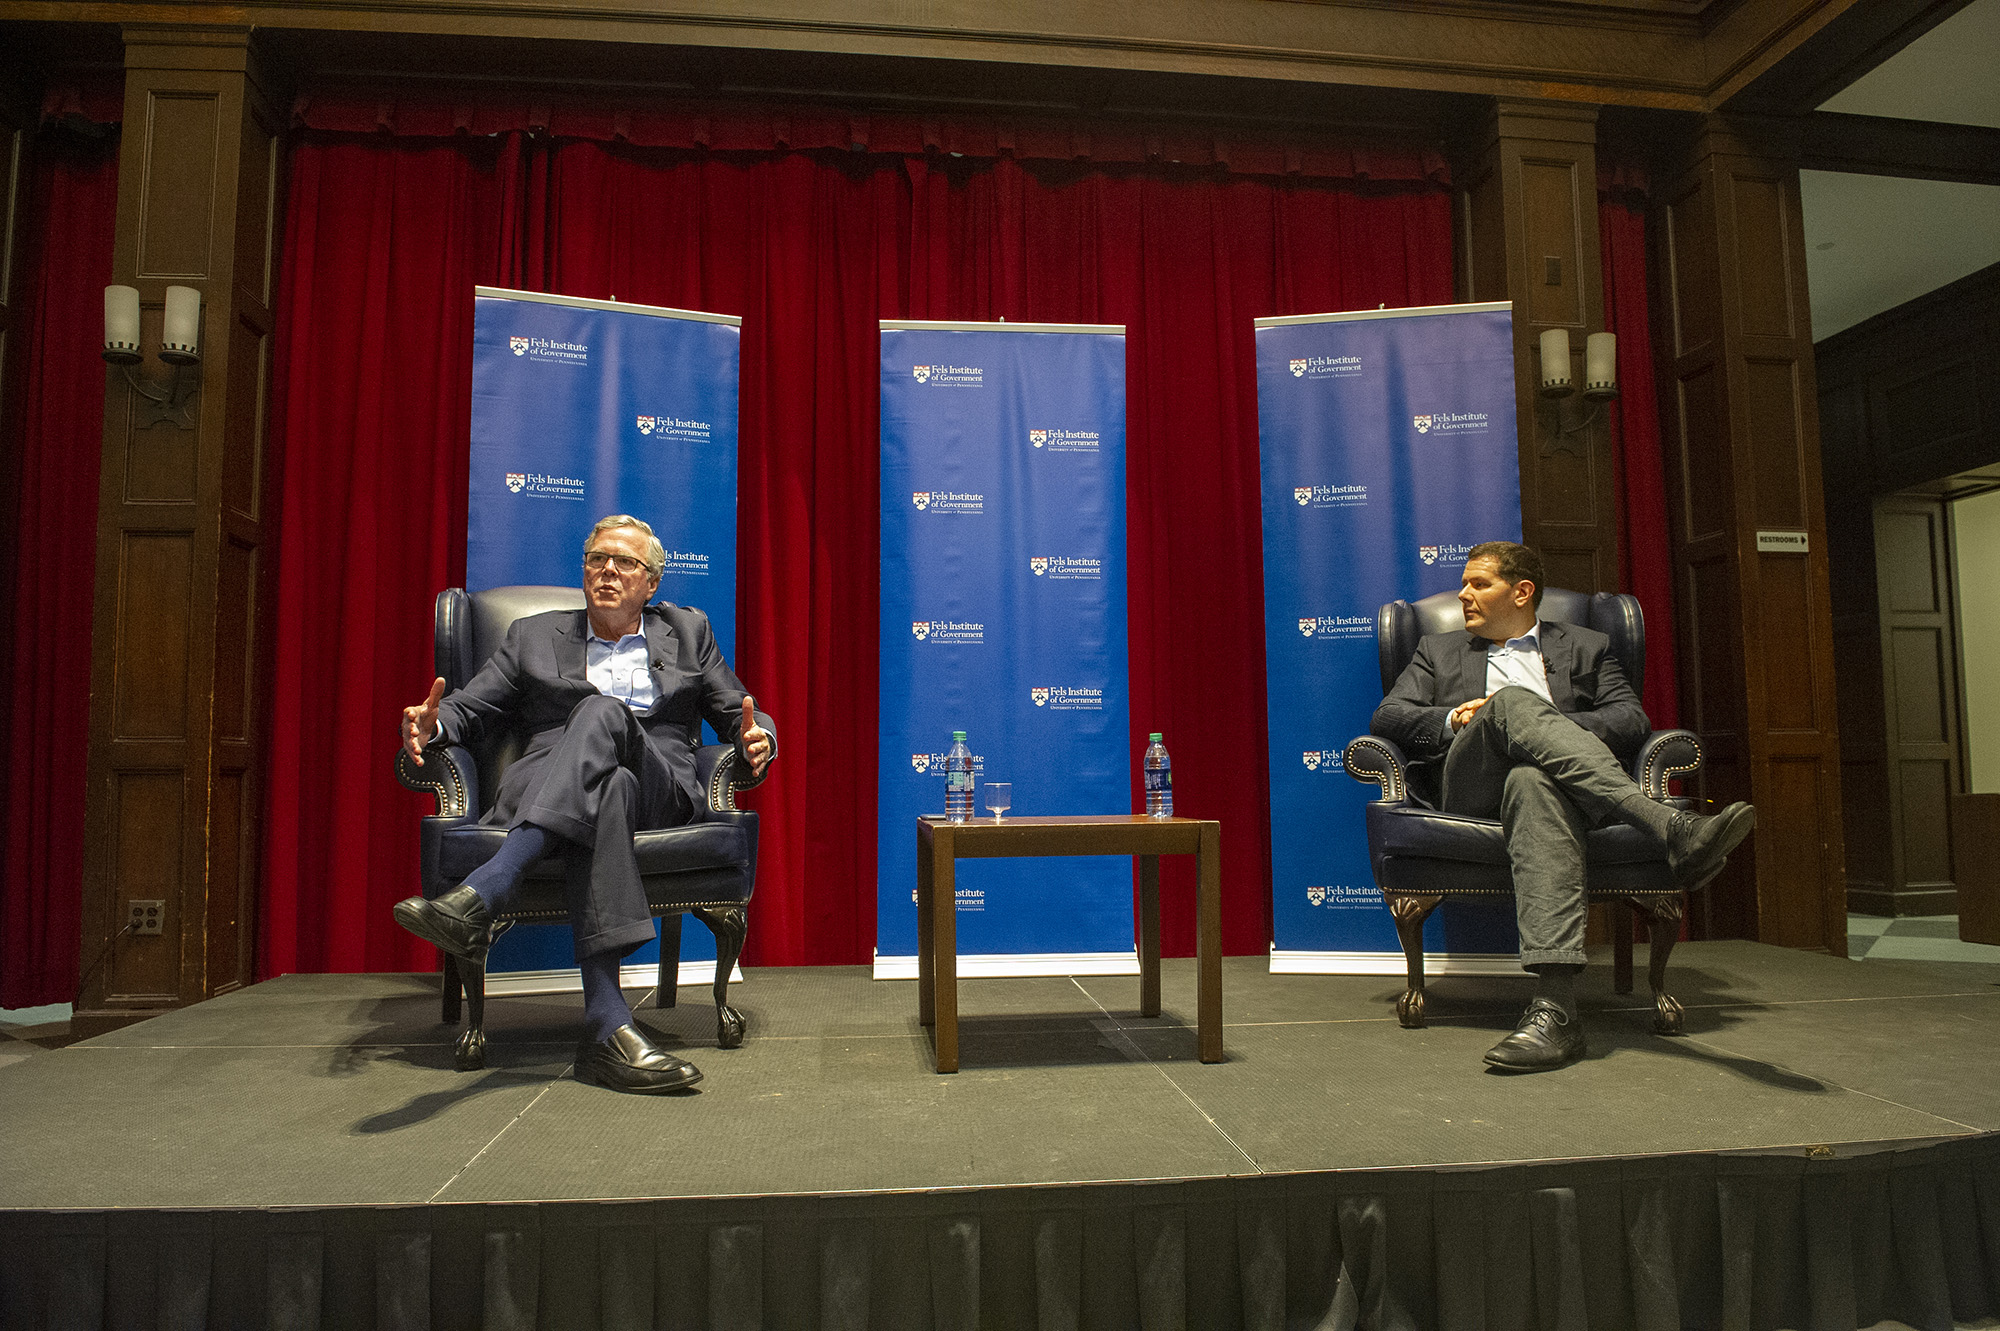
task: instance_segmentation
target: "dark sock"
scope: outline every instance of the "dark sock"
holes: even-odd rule
[[[1576,995],[1577,978],[1583,969],[1582,965],[1545,963],[1532,967],[1538,979],[1536,996],[1548,999],[1559,1006],[1567,1017],[1574,1019],[1578,1014]]]
[[[524,823],[511,830],[494,856],[467,876],[464,884],[473,888],[489,912],[498,914],[508,894],[517,886],[528,869],[545,854],[553,838],[546,830],[535,825]]]
[[[605,1041],[618,1027],[633,1022],[633,1015],[620,987],[620,954],[615,950],[594,953],[579,962],[585,1005],[585,1039],[596,1042]]]

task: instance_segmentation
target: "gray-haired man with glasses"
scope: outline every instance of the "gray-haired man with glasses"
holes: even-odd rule
[[[759,774],[775,755],[773,723],[759,710],[717,648],[709,621],[699,610],[651,602],[664,565],[664,550],[649,525],[626,514],[599,520],[583,544],[584,611],[553,611],[520,619],[475,678],[447,696],[444,679],[436,679],[424,703],[402,710],[401,739],[418,765],[428,743],[465,744],[497,726],[529,733],[526,752],[508,768],[485,821],[510,829],[500,851],[456,889],[431,901],[417,896],[398,903],[394,913],[402,926],[458,957],[483,965],[491,922],[532,864],[569,843],[591,850],[588,894],[571,905],[576,955],[584,982],[586,1034],[577,1051],[576,1077],[618,1090],[647,1094],[678,1090],[700,1080],[699,1070],[655,1046],[635,1021],[619,987],[619,961],[655,934],[631,843],[636,832],[694,822],[704,804],[696,777],[695,756],[702,720],[735,745]]]

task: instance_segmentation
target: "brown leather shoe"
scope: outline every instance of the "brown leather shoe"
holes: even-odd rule
[[[575,1079],[633,1094],[659,1094],[685,1089],[700,1081],[703,1074],[692,1064],[670,1054],[653,1043],[645,1031],[630,1023],[618,1027],[606,1041],[580,1041],[575,1054]]]

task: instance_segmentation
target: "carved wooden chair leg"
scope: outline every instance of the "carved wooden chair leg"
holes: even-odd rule
[[[729,977],[739,958],[747,932],[747,912],[740,906],[719,907],[695,908],[693,912],[714,934],[716,945],[716,967],[713,990],[717,1011],[719,1048],[732,1049],[742,1046],[747,1022],[740,1012],[726,1002]]]
[[[1632,993],[1634,985],[1633,944],[1633,926],[1630,901],[1623,899],[1609,901],[1609,923],[1614,945],[1614,992],[1621,995]]]
[[[1684,1016],[1682,1005],[1665,991],[1665,973],[1671,953],[1678,939],[1685,910],[1685,898],[1680,892],[1651,897],[1642,903],[1649,916],[1650,930],[1649,982],[1655,1004],[1654,1031],[1665,1036],[1683,1034]]]
[[[1406,958],[1407,989],[1397,1002],[1397,1013],[1400,1025],[1407,1029],[1417,1029],[1425,1026],[1425,985],[1422,931],[1424,922],[1442,898],[1436,895],[1392,896],[1385,894]]]
[[[677,1001],[678,970],[684,914],[678,911],[659,918],[659,968],[655,1004],[657,1008],[673,1008]]]
[[[463,986],[457,959],[449,954],[440,952],[443,962],[442,975],[442,1007],[441,1020],[443,1024],[456,1025],[461,1019],[461,1001]]]
[[[485,966],[459,960],[458,965],[464,979],[468,1005],[468,1017],[465,1028],[460,1034],[455,1048],[454,1065],[458,1071],[478,1070],[485,1066],[486,1038],[483,1026],[485,995]]]

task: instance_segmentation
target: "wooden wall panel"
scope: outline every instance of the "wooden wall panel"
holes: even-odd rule
[[[1585,591],[1619,590],[1618,536],[1610,438],[1602,415],[1584,425],[1591,414],[1574,398],[1562,409],[1540,397],[1539,337],[1544,330],[1561,327],[1571,332],[1573,382],[1581,384],[1585,335],[1603,328],[1603,297],[1596,210],[1596,108],[1557,103],[1504,100],[1494,103],[1458,178],[1463,182],[1461,296],[1468,301],[1512,300],[1524,540],[1541,551],[1553,584]]]
[[[170,894],[162,939],[120,939],[79,996],[74,1027],[88,1034],[236,987],[250,979],[261,757],[255,681],[260,647],[263,454],[276,208],[280,199],[278,125],[245,30],[136,26],[125,30],[127,74],[115,278],[140,287],[148,345],[156,347],[166,285],[190,285],[202,293],[200,368],[184,415],[163,414],[140,402],[118,377],[107,398],[98,538],[99,557],[93,691],[114,703],[92,713],[86,811],[84,956],[104,952],[133,898]],[[168,383],[172,373],[151,358],[140,371]]]
[[[1943,848],[1964,838],[1951,824],[1963,784],[1962,702],[1955,594],[1979,594],[1983,569],[1962,590],[1952,560],[1948,498],[1963,489],[1990,485],[2000,451],[2000,264],[1840,333],[1818,346],[1822,447],[1830,513],[1840,537],[1834,548],[1836,584],[1846,589],[1839,620],[1840,715],[1845,814],[1856,831],[1849,848],[1849,904],[1856,911],[1888,915],[1942,913],[1955,908],[1960,863]]]
[[[1684,592],[1683,687],[1711,755],[1699,791],[1714,802],[1748,798],[1759,807],[1759,832],[1707,891],[1708,931],[1845,954],[1844,859],[1831,594],[1820,474],[1813,362],[1797,197],[1796,136],[1787,125],[1709,117],[1692,136],[1664,193],[1668,256],[1662,380],[1669,386],[1669,479],[1675,560]],[[1808,554],[1766,554],[1756,549],[1759,526],[1806,530]]]

